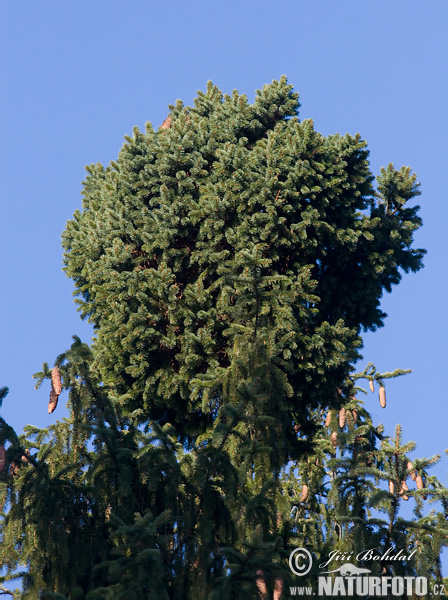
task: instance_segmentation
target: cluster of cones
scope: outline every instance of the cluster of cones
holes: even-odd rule
[[[409,474],[412,480],[415,481],[417,490],[421,490],[424,489],[424,485],[422,477],[417,471],[413,469],[413,465],[410,461],[407,463],[407,467],[410,472]],[[399,494],[401,498],[405,501],[409,500],[409,497],[406,492],[408,492],[409,488],[407,485],[406,480],[402,480],[400,484],[400,489]],[[395,493],[395,481],[389,481],[389,492],[394,495]],[[423,499],[427,500],[426,499],[426,495],[422,495]]]
[[[338,416],[339,426],[342,429],[345,425],[347,418],[351,419],[353,423],[356,423],[358,418],[358,411],[355,409],[350,410],[342,407],[339,412]],[[385,387],[380,384],[379,391],[379,402],[381,407],[384,408],[386,407],[386,396]],[[333,448],[337,449],[338,443],[338,434],[334,431],[331,435],[331,441]],[[331,418],[331,411],[329,411],[326,416],[325,425],[326,429],[330,426]],[[372,393],[375,391],[374,382],[373,380],[369,380],[369,388]]]
[[[29,463],[30,450],[27,448],[21,458],[21,462],[17,463],[15,461],[11,461],[9,468],[9,475],[16,476],[18,472],[21,465],[24,464]],[[0,445],[0,473],[4,471],[7,467],[6,448],[2,445]]]
[[[256,584],[259,598],[263,600],[268,600],[268,590],[264,576],[264,573],[262,569],[258,569],[256,575]],[[273,596],[272,595],[273,600],[279,600],[282,595],[284,583],[282,575],[275,577]]]
[[[382,385],[380,385],[379,390],[379,401],[382,408],[386,408],[386,396],[385,387]],[[375,391],[374,384],[373,380],[369,380],[369,387],[372,393]]]
[[[342,429],[345,425],[347,418],[351,419],[353,423],[356,423],[358,418],[358,411],[355,409],[346,409],[343,407],[339,411],[338,418],[339,427]],[[422,477],[413,467],[412,463],[408,462],[407,467],[410,472],[409,474],[412,480],[416,482],[416,486],[417,490],[425,489]],[[400,482],[400,488],[399,495],[403,500],[407,501],[409,497],[406,492],[410,491],[405,480]],[[384,386],[380,384],[379,391],[379,401],[382,408],[386,407],[386,395]],[[331,444],[335,450],[338,446],[338,433],[334,430],[331,434]],[[308,487],[305,485],[302,489],[301,502],[306,500],[308,496]],[[331,423],[332,411],[328,411],[325,421],[325,427],[329,428]],[[395,481],[389,481],[389,492],[395,495]],[[369,390],[373,393],[375,389],[373,380],[369,380]],[[427,499],[424,494],[422,499]]]
[[[347,420],[353,424],[357,422],[359,414],[357,409],[347,409],[343,407],[339,410],[338,417],[338,422],[341,429],[344,427]],[[334,449],[336,449],[338,445],[338,435],[336,431],[333,431],[331,435],[331,443]],[[329,411],[326,416],[325,423],[325,427],[329,429],[330,425],[332,416],[332,411]]]
[[[29,449],[25,449],[25,451],[21,458],[20,462],[11,461],[10,465],[9,472],[13,477],[17,476],[19,469],[22,465],[30,463],[29,462],[30,451]]]

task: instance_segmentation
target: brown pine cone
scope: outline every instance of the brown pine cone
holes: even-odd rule
[[[284,585],[284,581],[282,576],[277,576],[275,579],[273,596],[273,600],[280,600],[280,599],[282,595]]]
[[[391,494],[395,494],[395,485],[393,481],[389,481],[389,493]]]
[[[309,488],[305,483],[302,488],[300,499],[300,501],[301,503],[306,501],[308,497],[309,493]]]
[[[404,501],[408,501],[409,500],[409,496],[404,492],[407,492],[409,489],[405,481],[402,481],[401,485],[400,494],[400,495]]]
[[[346,409],[343,407],[342,407],[339,412],[339,425],[341,429],[344,427],[346,419]]]
[[[256,585],[259,592],[259,596],[264,600],[268,597],[268,592],[266,582],[264,578],[264,574],[262,569],[258,569],[256,573]]]
[[[160,129],[166,129],[171,127],[171,118],[169,115],[163,122],[160,127]]]
[[[50,397],[48,407],[48,412],[49,414],[53,413],[57,406],[58,402],[58,396],[52,387],[51,391],[50,392]]]
[[[325,422],[325,426],[327,429],[330,425],[331,419],[331,411],[328,411],[327,415],[326,416]]]
[[[333,448],[335,448],[336,449],[338,445],[338,437],[337,432],[333,432],[331,435],[331,441]]]
[[[374,384],[373,380],[369,380],[369,387],[371,392],[373,393],[374,391]]]
[[[380,386],[379,391],[379,401],[382,408],[385,408],[386,406],[386,395],[385,388],[384,386]]]
[[[52,371],[52,382],[53,388],[55,392],[58,396],[61,394],[62,390],[61,374],[58,366],[55,366]]]
[[[417,474],[415,470],[412,470],[413,469],[413,465],[412,462],[408,461],[407,466],[408,470],[410,470],[410,475],[413,481],[416,481]]]
[[[424,489],[425,486],[424,485],[422,477],[419,475],[417,475],[416,480],[416,485],[418,490]],[[425,500],[427,499],[427,495],[426,494],[422,494],[421,496],[423,500]]]

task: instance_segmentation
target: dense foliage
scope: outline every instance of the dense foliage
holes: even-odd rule
[[[412,247],[413,232],[421,225],[417,207],[407,205],[420,191],[410,168],[383,168],[374,185],[365,142],[358,136],[324,136],[315,131],[312,122],[298,120],[298,97],[284,77],[258,91],[253,104],[236,92],[226,97],[211,83],[189,108],[178,101],[158,132],[151,125],[127,138],[116,163],[88,166],[83,207],[68,224],[63,237],[66,271],[75,283],[81,314],[95,326],[95,337],[91,348],[76,339],[70,350],[56,358],[63,386],[69,393],[69,417],[43,431],[30,426],[18,437],[2,420],[1,441],[7,440],[10,468],[1,485],[6,502],[2,528],[2,560],[10,575],[24,565],[24,598],[166,598],[172,600],[263,597],[269,588],[277,599],[288,576],[287,557],[294,546],[308,546],[318,557],[337,547],[361,547],[373,539],[378,547],[421,545],[425,551],[399,568],[440,579],[440,550],[446,542],[446,521],[442,512],[423,516],[423,496],[438,498],[447,511],[446,491],[426,470],[437,458],[407,463],[412,444],[402,444],[399,427],[392,441],[374,426],[356,387],[360,377],[383,388],[385,378],[403,373],[379,374],[371,364],[363,374],[354,374],[363,330],[381,327],[385,316],[379,305],[382,294],[400,281],[401,272],[420,270],[424,251]],[[399,518],[398,505],[410,495],[416,503],[416,516],[412,523]],[[407,492],[401,484],[416,471],[423,480],[418,489]],[[37,384],[53,376],[46,363]],[[382,480],[395,483],[388,493],[378,485]],[[384,518],[369,513],[371,508],[384,513]]]

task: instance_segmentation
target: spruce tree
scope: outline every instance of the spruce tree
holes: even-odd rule
[[[418,543],[433,535],[421,567],[429,571],[447,539],[442,512],[426,517],[421,510],[424,495],[446,502],[446,488],[425,473],[430,461],[415,462],[415,469],[427,487],[408,492],[401,485],[409,476],[406,455],[411,446],[385,438],[358,397],[360,378],[384,387],[384,380],[403,371],[381,374],[370,364],[363,373],[353,373],[362,343],[361,332],[383,326],[380,297],[400,281],[401,273],[421,269],[424,250],[413,248],[413,233],[421,224],[417,206],[407,204],[420,193],[416,177],[407,167],[382,169],[375,182],[369,167],[367,146],[360,136],[319,135],[310,120],[300,121],[298,96],[283,77],[258,91],[252,104],[241,94],[223,95],[211,82],[190,107],[178,101],[158,131],[149,122],[144,133],[135,128],[113,163],[88,166],[82,207],[68,223],[63,236],[66,272],[74,280],[80,313],[94,325],[95,336],[90,347],[76,338],[70,349],[37,374],[37,385],[48,385],[52,411],[61,391],[68,394],[69,417],[45,430],[29,427],[19,437],[2,421],[0,440],[6,450],[1,486],[6,501],[2,527],[2,560],[9,578],[24,576],[24,598],[166,598],[172,600],[279,598],[288,581],[287,555],[295,545],[312,547],[317,556],[348,542],[356,549],[373,535],[380,543]],[[415,498],[418,513],[414,522],[398,521],[398,506],[406,495]],[[395,482],[392,492],[376,490],[380,481]],[[372,506],[387,513],[384,520],[371,516]]]

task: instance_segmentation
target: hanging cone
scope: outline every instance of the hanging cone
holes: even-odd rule
[[[356,423],[358,419],[359,414],[357,409],[353,409],[351,412],[354,424],[355,423]]]
[[[283,591],[284,581],[282,576],[277,576],[275,579],[273,596],[273,600],[280,600]]]
[[[301,503],[306,501],[308,497],[309,493],[309,488],[305,483],[302,488],[300,499],[300,501]]]
[[[424,486],[422,478],[420,475],[417,475],[416,480],[416,485],[418,490],[424,489]],[[426,494],[422,494],[421,496],[423,500],[425,500],[427,499],[427,495]]]
[[[374,391],[374,384],[373,380],[369,380],[369,387],[371,392],[373,393]]]
[[[395,485],[393,481],[389,481],[389,493],[391,494],[395,494]]]
[[[341,408],[339,412],[339,424],[340,428],[343,428],[345,424],[346,418],[346,410],[345,408]]]
[[[0,472],[3,472],[6,462],[6,451],[3,445],[0,445]]]
[[[262,600],[266,599],[268,596],[268,592],[264,576],[263,570],[259,569],[256,573],[257,576],[256,581],[256,585],[258,590],[259,596]]]
[[[57,406],[58,402],[58,396],[52,387],[51,391],[50,392],[50,397],[48,407],[48,412],[49,414],[53,413]]]
[[[14,477],[16,477],[18,473],[19,469],[19,465],[17,464],[13,461],[11,461],[9,471],[10,475],[11,475]]]
[[[328,411],[327,415],[326,416],[325,422],[325,426],[327,429],[330,425],[331,419],[331,411]]]
[[[62,390],[61,376],[60,371],[58,366],[55,366],[52,371],[52,382],[53,388],[55,392],[58,396],[61,394]]]
[[[410,475],[413,481],[416,481],[417,474],[415,470],[412,470],[413,469],[413,465],[412,462],[408,461],[407,466],[408,470],[410,470]]]
[[[169,115],[163,122],[160,127],[160,129],[167,129],[171,127],[171,118]]]
[[[386,395],[385,388],[384,386],[380,386],[379,391],[379,401],[382,408],[385,408],[386,406]]]
[[[331,435],[331,441],[333,448],[335,448],[336,449],[338,445],[338,439],[337,432],[333,432]]]
[[[21,458],[23,464],[24,463],[29,463],[29,459],[28,458],[30,455],[30,451],[29,449],[25,449],[25,451]]]
[[[409,489],[405,481],[401,481],[403,482],[401,484],[400,495],[404,501],[408,501],[409,500],[409,496],[406,493]]]

